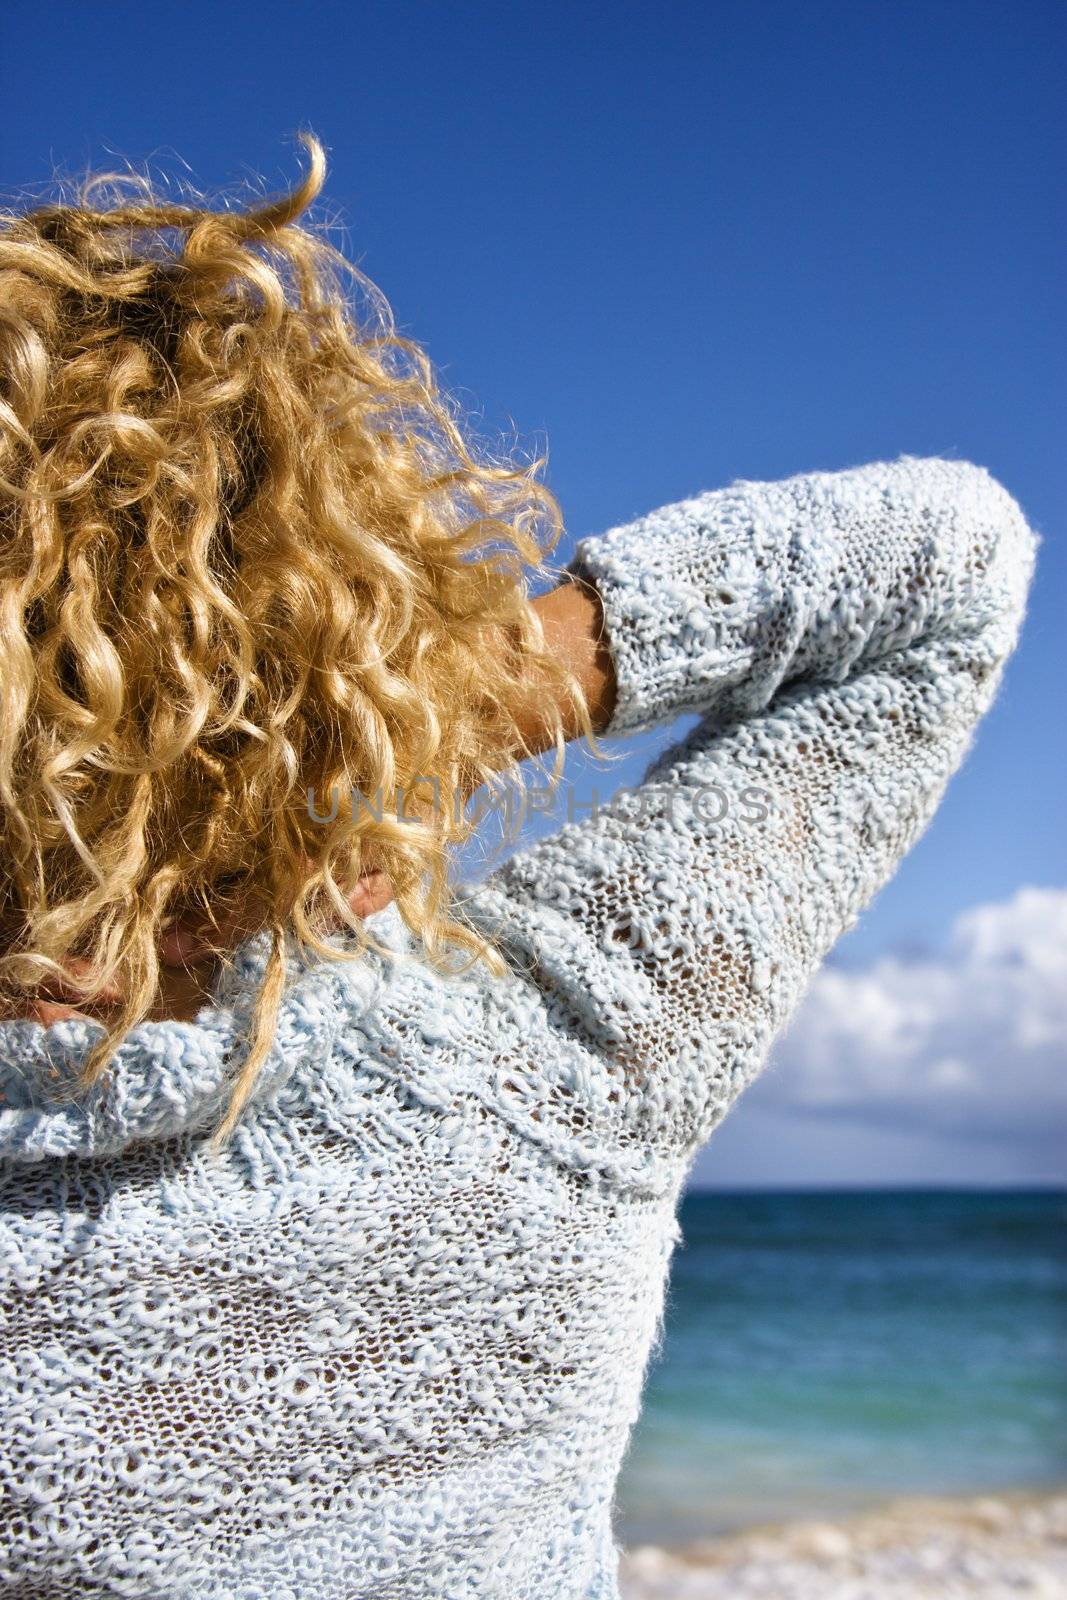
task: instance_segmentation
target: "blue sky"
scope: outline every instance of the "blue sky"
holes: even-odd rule
[[[0,185],[10,193],[64,172],[150,158],[212,190],[257,173],[274,188],[297,172],[296,129],[313,127],[331,154],[327,207],[345,223],[348,250],[388,295],[402,329],[421,341],[491,443],[511,429],[526,448],[549,450],[549,475],[574,539],[707,487],[906,454],[958,454],[986,465],[1011,489],[1045,539],[1029,623],[999,700],[934,825],[835,957],[836,969],[859,980],[904,982],[883,965],[903,955],[916,972],[966,959],[966,916],[998,906],[1004,927],[1026,921],[1033,962],[1065,980],[1050,954],[1058,902],[1016,900],[1017,891],[1067,886],[1064,838],[1065,383],[1064,101],[1067,12],[1055,3],[728,3],[657,5],[203,4],[155,7],[112,0],[107,6],[11,4],[0,17],[0,83],[5,109]],[[990,1127],[888,1128],[883,1111],[812,1109],[761,1088],[708,1147],[697,1173],[711,1182],[912,1176],[1007,1181],[1053,1176],[1054,1158],[1036,1126],[999,1141]],[[1063,1077],[1063,1042],[1028,1091],[1035,1114]],[[924,1058],[899,1093],[921,1108],[931,1064]],[[646,739],[613,774],[633,782],[651,749]],[[789,1078],[789,1046],[767,1081]]]

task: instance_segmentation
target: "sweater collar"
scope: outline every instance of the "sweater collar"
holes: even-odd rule
[[[216,981],[212,1001],[191,1021],[144,1021],[128,1035],[101,1081],[72,1097],[77,1071],[102,1028],[98,1022],[69,1019],[46,1026],[27,1020],[0,1022],[0,1161],[30,1162],[67,1157],[100,1157],[117,1154],[135,1141],[169,1139],[183,1134],[210,1133],[221,1122],[230,1098],[235,1073],[246,1047],[255,996],[269,957],[270,937],[264,933],[245,941]],[[292,958],[274,1040],[255,1084],[250,1105],[273,1099],[293,1076],[325,1060],[346,1023],[375,1003],[391,959],[372,949],[352,963],[314,957],[303,964]],[[409,950],[411,939],[394,903],[366,920],[367,929],[389,953]],[[339,933],[327,942],[344,949],[346,936]]]

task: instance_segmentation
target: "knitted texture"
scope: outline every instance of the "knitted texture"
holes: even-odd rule
[[[111,1076],[76,1106],[57,1095],[96,1031],[90,1022],[0,1024],[0,1594],[32,1600],[612,1600],[617,1595],[612,1493],[660,1326],[679,1193],[694,1154],[760,1067],[818,965],[924,829],[994,694],[1021,624],[1037,541],[1015,502],[985,471],[963,463],[910,459],[706,493],[579,544],[573,570],[598,585],[620,686],[611,734],[650,729],[689,712],[700,720],[630,791],[512,858],[482,884],[461,890],[464,916],[501,942],[510,971],[442,977],[420,961],[393,907],[372,919],[388,953],[292,969],[274,1051],[232,1145],[210,1158],[204,1140],[223,1108],[266,942],[250,940],[196,1023],[146,1022],[124,1043]]]

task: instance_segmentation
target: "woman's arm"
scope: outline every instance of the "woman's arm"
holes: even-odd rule
[[[1036,541],[1015,501],[985,470],[966,463],[906,458],[837,473],[814,473],[768,484],[743,482],[669,507],[579,545],[572,570],[595,583],[606,613],[607,633],[618,682],[611,733],[648,728],[688,711],[714,715],[721,723],[756,715],[793,682],[841,684],[894,655],[925,643],[955,639],[993,661],[1005,659],[1014,645],[1031,576]]]
[[[617,690],[614,661],[606,637],[602,601],[595,585],[573,575],[552,590],[531,602],[542,624],[547,645],[576,679],[585,698],[595,733],[601,733],[608,727],[614,710]],[[519,727],[528,753],[537,755],[552,745],[552,734],[535,699]],[[565,737],[572,741],[581,731],[569,700],[562,707]]]
[[[906,527],[917,486],[942,478],[942,491],[965,523],[968,497],[988,513],[1019,509],[987,473],[966,463],[906,460],[897,464],[838,474],[815,474],[774,484],[741,484],[660,511],[580,544],[566,581],[533,602],[550,643],[581,683],[596,732],[624,732],[670,720],[687,710],[704,710],[736,681],[736,660],[744,662],[748,683],[733,702],[752,713],[779,686],[800,676],[809,661],[827,681],[840,681],[879,653],[904,642],[922,620],[926,632],[966,623],[954,585],[962,578],[969,594],[982,574],[979,560],[968,565],[962,549],[923,550],[910,545]],[[819,526],[820,492],[830,513],[827,491],[881,470],[880,505],[834,506],[835,526]],[[692,522],[704,505],[721,519],[730,501],[742,538],[694,539]],[[789,538],[772,537],[757,550],[760,513],[772,508],[789,521]],[[549,746],[545,721],[533,704],[522,732],[535,753]],[[705,670],[709,650],[733,652],[735,667],[728,679]],[[866,630],[847,608],[866,606],[874,624]],[[870,518],[881,511],[885,527],[880,549]],[[618,663],[624,666],[626,707],[619,709]],[[613,615],[609,641],[604,594],[612,596]],[[893,526],[893,498],[898,498],[905,518]],[[867,573],[869,584],[850,588],[850,579]],[[579,734],[572,714],[565,730],[569,739]],[[745,531],[749,517],[754,536],[750,547]]]
[[[670,507],[579,545],[570,577],[597,589],[604,625],[586,592],[557,594],[559,641],[585,671],[606,734],[645,730],[695,712],[700,724],[656,761],[639,787],[514,857],[470,893],[466,914],[515,953],[516,965],[534,974],[562,1035],[586,1038],[591,1074],[605,1062],[619,1122],[637,1119],[646,1139],[692,1150],[762,1064],[817,967],[924,830],[995,692],[1021,626],[1037,541],[1015,501],[983,470],[963,463],[906,459],[845,472],[812,474],[775,484],[742,483]]]

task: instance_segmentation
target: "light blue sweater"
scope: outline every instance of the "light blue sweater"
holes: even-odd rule
[[[0,1024],[0,1594],[61,1600],[609,1600],[617,1594],[611,1498],[659,1325],[680,1189],[694,1154],[760,1067],[818,965],[923,831],[993,697],[1022,620],[1037,540],[1014,501],[986,472],[963,463],[910,459],[703,494],[580,545],[575,566],[599,586],[620,687],[612,735],[698,713],[698,726],[654,764],[642,786],[521,853],[465,896],[465,916],[502,941],[512,972],[498,981],[481,968],[450,982],[420,963],[393,909],[373,921],[394,956],[293,970],[275,1049],[232,1146],[211,1160],[204,1146],[228,1099],[228,1051],[240,1042],[265,942],[253,939],[196,1023],[145,1023],[125,1045],[107,1085],[76,1107],[57,1097],[95,1025]]]

